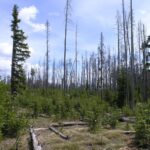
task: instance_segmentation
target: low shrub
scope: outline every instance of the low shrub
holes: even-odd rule
[[[12,137],[17,137],[19,133],[23,128],[27,126],[27,119],[26,121],[25,117],[21,116],[19,116],[14,112],[10,111],[12,112],[7,112],[4,117],[3,122],[3,126],[2,124],[1,131],[3,136]]]
[[[138,104],[136,111],[136,117],[135,132],[136,130],[135,138],[136,144],[141,147],[143,147],[150,148],[150,104],[148,105],[146,105]]]
[[[116,124],[117,125],[120,114],[120,111],[116,110],[112,110],[111,108],[110,112],[112,113],[107,113],[103,116],[102,121],[103,128],[104,127],[108,127],[113,129],[116,128]]]

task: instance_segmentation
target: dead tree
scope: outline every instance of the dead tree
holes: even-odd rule
[[[138,44],[138,48],[139,52],[138,51],[139,55],[138,53],[139,57],[138,55],[139,59],[138,57],[139,62],[138,60],[139,66],[139,73],[141,73],[141,50],[142,42],[145,42],[143,41],[142,40],[142,25],[141,20],[138,24],[137,35],[138,39],[137,40]]]
[[[56,74],[56,69],[55,64],[55,60],[53,61],[52,72],[52,87],[54,88],[55,87],[56,77],[55,78]]]
[[[109,85],[109,89],[110,91],[112,86],[111,82],[112,78],[111,80],[111,57],[110,50],[109,48],[108,61],[108,75]]]
[[[86,79],[86,90],[90,89],[89,88],[89,62],[87,57],[87,53],[86,52],[85,65],[85,71],[86,77],[85,75]]]
[[[130,6],[131,20],[131,58],[130,56],[131,60],[131,83],[130,81],[131,85],[131,100],[130,105],[132,109],[134,106],[134,102],[135,104],[134,99],[134,85],[135,87],[134,82],[134,38],[133,23],[133,11],[132,4],[132,0],[130,0]]]
[[[78,82],[77,84],[78,76],[78,69],[77,71],[78,67],[77,69],[78,65],[77,67],[78,63],[78,56],[77,43],[78,45],[77,41],[78,43],[77,39],[78,33],[77,24],[76,26],[75,39],[75,85],[77,88]]]
[[[117,40],[118,54],[118,71],[119,73],[121,63],[120,60],[120,53],[121,45],[120,41],[121,37],[121,32],[120,34],[121,30],[121,18],[119,13],[117,10]]]
[[[49,76],[49,23],[47,20],[46,25],[46,82],[45,80],[46,84],[45,82],[46,90],[48,88]]]
[[[125,62],[126,76],[126,80],[127,80],[126,84],[126,88],[125,93],[126,91],[125,95],[126,93],[126,102],[125,102],[127,106],[129,104],[129,100],[127,99],[129,99],[128,86],[129,88],[128,83],[128,58],[127,43],[127,38],[126,23],[126,18],[125,11],[124,0],[122,0],[122,9],[123,23],[123,35],[124,43],[125,57]]]
[[[43,73],[43,79],[42,77],[43,83],[43,89],[45,89],[46,85],[46,61],[45,56],[44,54],[43,66],[43,70],[41,71],[43,71],[42,75]]]
[[[66,0],[65,15],[65,30],[64,45],[64,68],[63,83],[63,87],[65,92],[67,89],[67,84],[66,71],[67,67],[66,69],[66,58],[67,44],[67,37],[68,25],[70,13],[71,4],[71,0]]]
[[[104,43],[103,39],[104,41],[103,37],[103,33],[101,31],[100,44],[98,48],[98,90],[99,88],[98,92],[100,92],[100,96],[102,100],[103,98],[103,71],[104,67],[103,69],[104,65]]]
[[[85,87],[85,61],[82,55],[82,63],[81,76],[81,86],[84,87]]]

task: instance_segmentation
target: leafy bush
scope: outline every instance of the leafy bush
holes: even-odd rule
[[[138,104],[136,114],[136,122],[135,127],[136,133],[135,137],[137,145],[141,147],[147,147],[147,148],[149,147],[150,149],[150,104],[146,105]]]

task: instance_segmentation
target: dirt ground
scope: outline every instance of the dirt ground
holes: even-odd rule
[[[124,124],[120,124],[117,128],[118,129],[101,129],[94,134],[90,132],[89,133],[88,127],[84,126],[78,126],[80,125],[69,127],[61,127],[57,128],[62,134],[70,136],[68,140],[63,139],[58,135],[48,129],[47,130],[43,130],[35,131],[39,141],[42,146],[43,150],[138,150],[138,149],[134,147],[132,143],[133,143],[134,135],[128,135],[123,133],[125,126]],[[30,145],[29,131],[27,129],[22,135],[19,140],[19,150],[31,150]],[[42,117],[35,120],[32,120],[31,125],[35,128],[46,128],[51,124],[51,120],[48,118],[42,118]],[[16,141],[15,139],[5,139],[0,142],[0,150],[11,150],[15,149]]]

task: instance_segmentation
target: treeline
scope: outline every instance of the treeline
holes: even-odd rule
[[[100,40],[98,44],[97,53],[93,53],[88,56],[87,54],[80,59],[78,55],[79,50],[78,45],[78,34],[77,25],[75,31],[75,44],[74,59],[66,59],[66,48],[67,46],[65,42],[64,47],[64,60],[65,61],[61,60],[57,63],[54,59],[50,70],[49,61],[49,46],[48,48],[49,39],[48,35],[49,31],[49,27],[47,24],[47,49],[46,54],[43,65],[42,65],[37,68],[31,68],[31,71],[27,73],[26,79],[29,86],[36,88],[45,88],[49,87],[65,89],[64,90],[65,93],[71,89],[78,88],[84,89],[88,92],[92,91],[97,93],[100,97],[100,98],[105,100],[105,96],[112,95],[113,92],[116,96],[116,102],[119,107],[125,106],[126,105],[131,107],[129,108],[134,108],[136,102],[147,102],[150,95],[150,77],[149,69],[150,63],[149,59],[150,57],[150,53],[148,49],[149,45],[149,38],[147,38],[145,26],[141,21],[135,24],[132,5],[132,1],[130,1],[130,8],[128,13],[125,7],[124,0],[122,0],[122,14],[117,10],[116,21],[116,28],[117,38],[116,36],[117,49],[111,48],[105,43],[105,39],[103,33],[101,32]],[[65,16],[66,20],[66,24],[68,24],[68,14],[70,9],[71,2],[67,0],[66,7],[66,12]],[[67,26],[65,26],[65,40],[67,40]],[[51,69],[51,76],[49,73]]]
[[[115,94],[118,98],[117,99],[117,105],[120,107],[127,105],[134,108],[136,102],[147,102],[150,95],[150,81],[149,77],[150,63],[149,59],[150,57],[149,45],[150,39],[146,34],[145,25],[140,21],[136,25],[134,18],[132,4],[132,0],[130,0],[130,8],[128,12],[125,8],[124,0],[122,0],[122,12],[117,11],[116,16],[116,31],[117,35],[116,40],[116,49],[110,47],[105,43],[105,39],[102,31],[100,35],[100,40],[97,47],[97,52],[89,55],[86,54],[80,59],[78,54],[80,51],[78,47],[78,29],[76,25],[75,32],[75,44],[74,59],[67,59],[66,56],[67,40],[67,28],[69,24],[68,21],[70,19],[70,15],[71,0],[66,0],[65,25],[64,60],[60,60],[59,62],[53,61],[52,66],[49,65],[50,58],[49,41],[49,21],[46,22],[46,50],[44,59],[43,64],[39,64],[37,68],[32,67],[30,71],[23,69],[23,63],[25,59],[29,57],[28,46],[26,43],[21,43],[25,46],[22,54],[21,53],[15,56],[18,57],[16,62],[13,61],[14,57],[12,56],[12,64],[18,63],[18,69],[21,65],[22,74],[22,78],[24,75],[24,79],[29,87],[36,88],[40,88],[47,89],[48,87],[64,89],[64,93],[68,91],[75,88],[80,88],[84,89],[88,91],[93,91],[100,95],[100,99],[104,99],[105,95],[110,92]],[[11,80],[14,78],[12,77],[5,77],[3,81],[8,82],[15,83]],[[26,38],[23,34],[22,37],[24,41]],[[16,67],[12,66],[12,70]],[[18,58],[22,55],[23,54],[22,58]],[[18,24],[20,21],[18,18]]]

